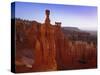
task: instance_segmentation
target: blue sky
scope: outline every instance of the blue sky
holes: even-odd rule
[[[78,27],[79,28],[85,30],[97,30],[97,7],[93,6],[82,6],[70,5],[66,5],[50,4],[46,4],[34,3],[20,2],[16,2],[15,11],[15,17],[18,18],[29,20],[35,20],[39,22],[44,23],[45,17],[45,10],[48,9],[50,10],[50,16],[51,24],[53,24],[56,22],[54,21],[61,22],[62,22],[62,26]]]

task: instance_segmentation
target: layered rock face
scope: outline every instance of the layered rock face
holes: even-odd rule
[[[45,23],[40,26],[39,29],[39,36],[36,41],[35,49],[34,53],[35,59],[34,58],[35,62],[33,65],[33,69],[34,67],[36,70],[36,65],[38,70],[42,71],[41,70],[45,71],[48,70],[46,71],[51,70],[57,70],[56,54],[57,47],[56,43],[58,43],[55,41],[58,41],[57,36],[58,38],[57,34],[62,37],[61,32],[61,28],[60,27],[56,25],[54,26],[50,24],[49,13],[50,13],[49,10],[46,10],[46,18]]]
[[[55,37],[55,33],[54,28],[50,25],[51,26],[41,25],[39,31],[40,31],[40,35],[36,41],[34,55],[35,59],[33,60],[35,60],[35,64],[34,63],[33,66],[34,69],[34,65],[37,66],[35,65],[39,66],[36,68],[40,68],[42,70],[56,70],[57,68],[55,57],[56,57],[56,50]]]

